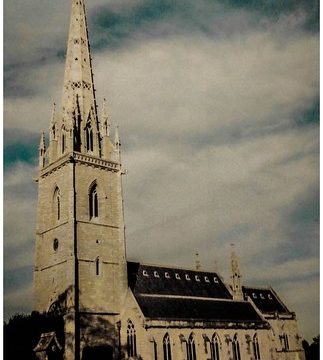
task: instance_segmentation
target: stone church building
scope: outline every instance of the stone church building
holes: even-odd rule
[[[122,185],[122,170],[118,131],[111,137],[109,118],[104,105],[99,119],[95,95],[84,0],[72,0],[72,5],[61,110],[54,109],[49,126],[49,140],[47,145],[42,133],[39,149],[38,195],[35,263],[34,274],[34,310],[41,312],[55,312],[64,317],[65,343],[59,344],[54,332],[43,334],[34,350],[38,359],[95,360],[126,359],[165,360],[304,360],[301,337],[298,330],[295,314],[289,310],[271,287],[258,288],[243,286],[236,256],[232,253],[232,284],[226,284],[218,273],[173,267],[156,266],[126,261]]]

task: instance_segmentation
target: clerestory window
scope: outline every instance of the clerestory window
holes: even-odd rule
[[[232,344],[233,360],[241,360],[240,349],[240,347],[238,339],[237,334],[235,334]]]
[[[187,360],[196,360],[196,353],[195,338],[193,333],[191,333],[188,340],[187,345]]]
[[[219,340],[217,335],[215,333],[212,338],[212,342],[210,343],[211,351],[211,360],[220,360],[220,353]]]
[[[170,338],[168,333],[166,333],[163,339],[163,348],[164,360],[170,360],[172,359],[171,354],[171,345]]]

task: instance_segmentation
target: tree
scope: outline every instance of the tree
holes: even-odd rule
[[[37,344],[42,333],[47,332],[55,331],[58,340],[64,348],[64,324],[63,317],[47,313],[41,314],[37,312],[33,312],[29,315],[21,314],[17,314],[10,318],[9,322],[4,324],[4,360],[15,360],[22,357],[26,360],[34,360],[35,358],[33,350]]]

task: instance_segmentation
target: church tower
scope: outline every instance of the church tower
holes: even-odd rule
[[[54,311],[65,316],[65,359],[80,359],[82,351],[88,347],[102,344],[111,346],[111,352],[118,346],[113,341],[119,319],[120,307],[126,294],[127,287],[122,188],[122,173],[119,134],[112,140],[110,132],[110,125],[105,102],[100,121],[98,116],[85,11],[84,0],[72,0],[72,6],[66,60],[61,110],[59,112],[55,104],[49,124],[49,143],[46,149],[45,134],[41,135],[39,150],[38,194],[35,265],[34,274],[34,310],[41,312]],[[100,330],[94,335],[93,328]]]

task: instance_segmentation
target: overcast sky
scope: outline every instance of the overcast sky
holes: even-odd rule
[[[203,269],[219,271],[229,282],[230,243],[234,243],[245,285],[272,285],[290,310],[296,311],[301,332],[308,340],[319,333],[319,233],[319,70],[318,2],[311,0],[266,1],[262,0],[162,0],[87,0],[88,19],[98,105],[106,96],[112,123],[120,126],[124,167],[128,170],[124,180],[126,233],[128,259],[159,264],[194,267],[194,252],[199,251]],[[4,0],[4,37],[5,117],[4,222],[5,319],[17,312],[29,312],[32,308],[32,279],[37,188],[32,179],[36,171],[39,135],[43,128],[47,131],[53,100],[60,104],[63,84],[64,61],[69,23],[70,2],[66,0]]]

